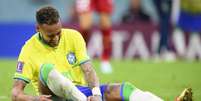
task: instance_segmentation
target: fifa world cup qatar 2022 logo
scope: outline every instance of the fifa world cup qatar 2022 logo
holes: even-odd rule
[[[76,63],[76,57],[74,53],[72,52],[71,52],[67,54],[67,57],[68,63],[72,65]]]
[[[15,70],[19,73],[23,73],[22,72],[24,66],[24,62],[20,61],[18,61],[17,65],[17,69]]]

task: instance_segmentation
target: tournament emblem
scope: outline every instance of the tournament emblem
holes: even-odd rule
[[[23,73],[22,72],[24,66],[24,62],[20,61],[18,61],[17,66],[17,70],[15,70],[19,73]]]
[[[67,59],[70,65],[71,64],[72,65],[76,63],[76,58],[74,53],[73,52],[69,52],[71,53],[67,54]]]

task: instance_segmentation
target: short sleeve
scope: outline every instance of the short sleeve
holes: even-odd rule
[[[14,75],[14,79],[19,79],[25,81],[27,83],[29,83],[33,77],[33,69],[31,63],[31,61],[28,54],[30,53],[25,49],[23,48],[21,51],[20,55],[19,55],[17,64],[16,69],[16,71]]]
[[[75,35],[74,33],[75,37],[74,40],[75,54],[79,65],[84,63],[90,60],[90,59],[87,53],[86,44],[82,36],[79,32],[75,31]]]

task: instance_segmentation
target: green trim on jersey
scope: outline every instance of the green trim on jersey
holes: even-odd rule
[[[82,61],[79,63],[81,65],[91,60],[89,59]]]
[[[32,81],[30,79],[26,78],[21,75],[17,73],[16,73],[14,78],[12,79],[19,79],[25,81],[26,83],[30,83]]]
[[[81,62],[74,65],[73,64],[73,68],[77,66],[79,66],[91,60],[89,59],[88,59],[81,61]]]

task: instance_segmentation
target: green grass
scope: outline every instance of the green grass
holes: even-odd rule
[[[128,60],[116,61],[112,61],[112,63],[114,71],[112,74],[106,75],[100,73],[99,68],[99,61],[97,60],[93,62],[95,68],[102,83],[110,83],[117,82],[119,83],[128,81],[132,83],[137,87],[143,90],[146,90],[152,92],[161,97],[165,99],[165,101],[174,101],[175,97],[186,87],[192,87],[193,91],[194,101],[199,101],[201,97],[201,78],[200,80],[201,72],[201,62],[191,62],[179,61],[171,63],[165,63],[163,62],[159,63],[147,62]],[[16,60],[14,59],[1,59],[0,62],[0,101],[10,101],[10,94],[12,86],[12,82],[13,82],[12,78],[15,71],[16,65]],[[35,93],[32,88],[33,87],[29,85],[26,89],[26,93],[30,94],[34,94]]]

